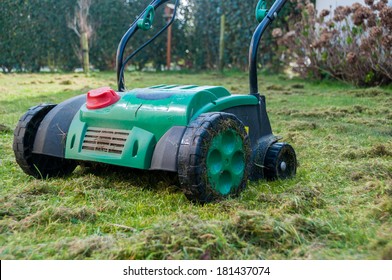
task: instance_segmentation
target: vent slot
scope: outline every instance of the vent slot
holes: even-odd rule
[[[87,129],[87,131],[82,146],[82,150],[92,151],[96,151],[114,154],[122,154],[125,144],[125,143],[129,136],[130,132],[125,130],[121,130],[102,128],[91,127]]]

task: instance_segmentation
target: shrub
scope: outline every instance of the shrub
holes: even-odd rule
[[[280,42],[288,48],[286,51],[290,59],[295,61],[293,69],[303,77],[320,79],[330,77],[346,81],[358,86],[369,86],[387,84],[392,83],[392,7],[387,7],[387,0],[374,1],[370,0],[365,0],[366,6],[356,3],[351,6],[340,6],[336,8],[333,14],[328,10],[324,10],[317,14],[314,5],[307,0],[297,0],[297,8],[302,9],[302,18],[292,26],[290,31],[280,38]]]

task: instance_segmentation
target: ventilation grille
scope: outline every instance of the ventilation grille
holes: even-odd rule
[[[118,154],[122,154],[124,147],[126,141],[128,137],[130,132],[125,130],[119,130],[113,129],[89,127],[87,131],[83,142],[82,149],[90,151],[98,151],[107,153]]]

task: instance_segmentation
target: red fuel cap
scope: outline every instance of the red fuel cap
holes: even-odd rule
[[[88,92],[87,97],[87,108],[92,110],[97,109],[99,109],[107,107],[117,102],[120,98],[120,96],[113,90],[109,87],[102,87],[104,88],[95,89]]]

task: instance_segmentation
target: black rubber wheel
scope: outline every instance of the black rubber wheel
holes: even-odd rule
[[[268,150],[268,149],[272,144],[277,142],[277,137],[271,134],[272,135],[260,138],[256,145],[252,148],[251,165],[250,173],[249,178],[250,181],[256,181],[265,178],[264,173],[265,168],[264,167],[264,163],[266,154]]]
[[[264,162],[264,175],[267,180],[286,179],[292,178],[296,175],[297,165],[297,161],[295,152],[291,145],[284,143],[274,143],[268,148]]]
[[[218,112],[202,114],[188,125],[181,142],[178,157],[178,170],[179,180],[184,193],[189,200],[204,203],[213,201],[225,197],[238,195],[246,186],[248,177],[250,152],[250,143],[244,126],[236,116],[231,114]]]
[[[15,155],[16,161],[25,173],[39,179],[43,179],[51,177],[56,177],[69,175],[76,167],[76,163],[73,161],[51,156],[38,154],[33,153],[33,147],[36,134],[40,124],[49,111],[57,105],[49,104],[42,104],[31,108],[21,117],[14,131],[13,149]]]

